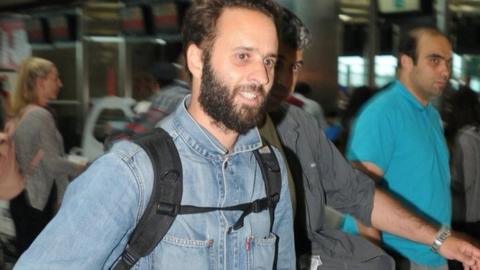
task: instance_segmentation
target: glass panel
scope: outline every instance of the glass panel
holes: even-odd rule
[[[375,83],[377,87],[382,87],[386,85],[395,79],[397,63],[397,61],[396,57],[389,55],[384,55],[380,56],[376,56],[375,59]]]
[[[143,42],[134,42],[128,43],[128,52],[127,54],[130,59],[131,66],[130,67],[132,82],[131,81],[132,97],[136,100],[147,100],[152,94],[155,86],[154,81],[152,74],[154,64],[163,60],[167,61],[164,56],[165,52],[165,44],[158,43],[151,40]]]
[[[343,86],[346,86],[347,88],[361,86],[366,84],[366,77],[365,62],[362,57],[354,56],[347,56],[345,57],[339,57],[338,64],[338,83]]]
[[[118,85],[119,79],[119,42],[113,42],[104,41],[100,42],[90,41],[86,43],[86,49],[87,55],[86,64],[88,68],[88,80],[91,98],[107,96],[124,96],[123,89],[119,89]]]

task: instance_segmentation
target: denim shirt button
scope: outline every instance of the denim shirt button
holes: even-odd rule
[[[211,239],[209,240],[208,241],[208,247],[212,247],[214,243],[214,241],[215,240]]]

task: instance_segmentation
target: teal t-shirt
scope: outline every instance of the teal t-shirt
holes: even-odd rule
[[[438,112],[430,103],[424,107],[398,80],[392,86],[376,96],[367,104],[358,117],[354,124],[347,148],[347,158],[352,161],[358,161],[371,162],[383,170],[384,174],[383,185],[404,202],[408,206],[416,212],[441,224],[450,224],[451,218],[450,176],[448,158],[448,151],[444,136],[440,117]],[[395,250],[410,260],[418,264],[434,267],[446,264],[445,259],[430,250],[430,246],[410,241],[384,232],[382,236],[385,245]]]
[[[356,219],[349,214],[345,214],[343,222],[340,228],[342,231],[355,235],[359,235],[359,231],[358,226],[356,222]]]

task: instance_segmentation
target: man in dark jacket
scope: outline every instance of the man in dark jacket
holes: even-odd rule
[[[438,251],[444,257],[461,261],[475,269],[480,269],[480,250],[452,234],[442,242],[438,237],[439,226],[430,224],[420,218],[402,206],[385,192],[377,188],[372,180],[360,171],[353,169],[331,142],[327,139],[315,120],[296,107],[287,105],[283,101],[292,93],[300,70],[303,64],[303,51],[308,44],[309,34],[302,22],[291,12],[285,9],[278,21],[280,38],[277,67],[275,73],[275,82],[270,94],[270,114],[284,150],[295,184],[297,206],[296,217],[296,244],[298,256],[304,253],[311,254],[309,266],[312,269],[349,269],[394,269],[393,260],[380,249],[363,238],[346,234],[336,229],[328,229],[325,225],[325,204],[339,211],[351,214],[366,224],[420,242],[430,245],[441,242]]]

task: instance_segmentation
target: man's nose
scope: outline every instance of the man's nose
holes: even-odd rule
[[[259,62],[255,64],[255,66],[250,74],[250,78],[248,78],[258,84],[265,85],[269,83],[272,79],[274,73],[270,71],[268,67],[267,68],[263,62],[264,61]]]
[[[450,76],[451,70],[451,68],[448,62],[445,61],[442,65],[441,68],[441,73],[442,77],[446,78],[447,80]]]

